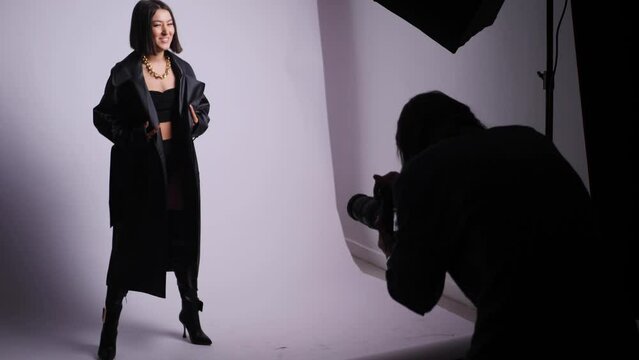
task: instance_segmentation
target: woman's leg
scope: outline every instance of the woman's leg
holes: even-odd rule
[[[102,315],[103,324],[98,352],[98,356],[100,360],[111,360],[115,358],[116,352],[116,347],[117,329],[122,308],[122,301],[128,291],[111,286],[107,287],[107,293]]]
[[[185,329],[182,337],[186,337],[186,330],[188,330],[190,341],[195,344],[206,345],[210,345],[212,342],[208,336],[202,331],[198,312],[203,310],[203,304],[198,297],[197,292],[197,272],[195,268],[191,263],[193,262],[193,252],[187,240],[189,237],[184,233],[187,228],[186,217],[183,211],[169,211],[169,222],[171,229],[169,231],[172,237],[171,242],[172,246],[171,249],[173,261],[173,267],[182,302],[182,309],[179,315],[179,319]]]
[[[182,336],[186,338],[186,330],[188,330],[189,337],[192,343],[202,345],[211,345],[212,341],[202,330],[199,318],[198,311],[203,311],[203,302],[198,298],[197,294],[195,272],[192,268],[175,268],[175,274],[182,302],[182,309],[179,315],[179,319],[185,328],[185,331]]]

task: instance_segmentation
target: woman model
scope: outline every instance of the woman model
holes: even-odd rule
[[[193,344],[211,345],[211,341],[201,328],[198,313],[204,307],[197,294],[200,240],[200,199],[198,166],[193,141],[208,128],[209,103],[203,93],[204,83],[197,80],[190,65],[174,54],[181,52],[174,16],[170,8],[160,0],[141,0],[133,9],[130,33],[130,44],[134,51],[113,67],[100,103],[94,109],[94,123],[99,132],[112,142],[109,203],[113,236],[112,249],[107,276],[107,292],[103,316],[103,324],[98,355],[100,359],[115,359],[117,328],[124,297],[128,291],[138,291],[165,298],[166,271],[175,272],[182,303],[179,319]]]

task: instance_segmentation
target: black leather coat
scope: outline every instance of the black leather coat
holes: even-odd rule
[[[152,127],[159,126],[159,120],[151,97],[143,77],[140,54],[133,52],[113,67],[100,103],[94,108],[93,121],[99,132],[112,142],[109,199],[111,224],[114,228],[112,250],[107,277],[107,285],[143,292],[164,298],[169,246],[167,232],[167,177],[165,157],[161,136],[157,135],[148,141],[145,136],[145,121]],[[188,220],[189,241],[194,250],[188,260],[197,275],[199,264],[200,232],[200,190],[198,165],[193,140],[207,130],[209,119],[208,114],[210,105],[203,93],[205,84],[197,80],[191,67],[188,63],[171,53],[172,65],[178,90],[178,118],[173,137],[181,136],[187,147],[187,175],[185,181],[185,210]],[[193,105],[199,120],[195,125],[190,114],[189,105]]]

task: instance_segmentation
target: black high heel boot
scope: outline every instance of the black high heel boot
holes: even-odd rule
[[[203,331],[200,324],[198,312],[203,310],[203,303],[197,298],[192,299],[182,298],[182,309],[179,315],[179,319],[184,328],[183,333],[183,338],[186,338],[186,330],[188,330],[188,334],[191,342],[198,345],[211,345],[212,341]]]
[[[191,343],[199,345],[211,345],[212,341],[202,330],[199,318],[198,311],[203,311],[203,303],[198,299],[197,294],[193,271],[182,271],[176,270],[175,272],[182,301],[182,309],[179,315],[179,320],[183,325],[183,338],[186,338],[186,333],[187,329]]]
[[[101,360],[114,360],[116,353],[116,349],[117,329],[122,308],[122,300],[128,291],[123,290],[113,289],[110,287],[107,291],[107,296],[103,310],[102,317],[103,324],[98,352],[98,358]]]

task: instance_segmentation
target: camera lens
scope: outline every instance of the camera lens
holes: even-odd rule
[[[381,210],[381,205],[375,198],[362,194],[355,194],[349,201],[347,205],[347,212],[351,218],[373,229],[376,229],[375,223]]]

